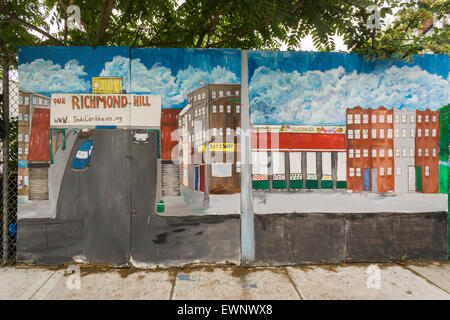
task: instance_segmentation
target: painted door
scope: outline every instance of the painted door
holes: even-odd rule
[[[422,175],[421,166],[417,166],[416,169],[416,191],[422,191]]]
[[[199,168],[197,165],[195,168],[195,190],[197,190],[198,192],[199,188]]]
[[[370,191],[370,170],[371,169],[365,168],[363,170],[363,183],[364,191]]]
[[[377,181],[377,168],[372,168],[372,173],[371,177],[372,183],[372,190],[370,191],[374,192],[378,192]]]
[[[415,171],[414,166],[408,166],[408,191],[411,192],[415,191]]]

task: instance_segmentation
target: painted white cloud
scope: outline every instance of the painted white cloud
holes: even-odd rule
[[[40,58],[29,63],[19,64],[19,74],[20,88],[27,91],[45,93],[82,92],[88,92],[91,86],[90,82],[82,78],[87,74],[84,70],[84,66],[80,65],[78,61],[74,59],[67,62],[63,68],[60,64],[55,64],[51,61]]]
[[[148,68],[138,58],[131,61],[131,88],[128,74],[129,62],[129,58],[119,56],[115,56],[111,62],[107,62],[100,76],[123,76],[123,88],[130,88],[130,92],[147,92],[153,94],[162,96],[162,106],[168,107],[182,103],[186,100],[188,93],[201,86],[200,81],[215,83],[227,83],[239,81],[237,76],[226,68],[218,65],[209,72],[190,66],[185,69],[181,69],[174,75],[171,69],[158,63]]]
[[[410,67],[406,66],[400,67],[392,66],[382,72],[378,71],[371,73],[347,73],[343,67],[324,71],[309,71],[302,74],[296,71],[288,73],[263,67],[256,68],[250,84],[251,121],[255,124],[279,124],[283,123],[300,124],[345,124],[345,110],[356,106],[376,108],[382,105],[388,108],[397,108],[406,107],[410,109],[424,109],[429,108],[434,110],[445,105],[450,102],[450,76],[447,80],[440,76],[431,74],[417,66]]]

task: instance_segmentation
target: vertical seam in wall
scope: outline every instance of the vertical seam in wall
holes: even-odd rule
[[[284,271],[286,276],[293,287],[295,291],[299,298],[299,300],[304,300],[304,298],[300,292],[292,278],[289,273],[289,272],[286,267],[282,267],[282,268]]]
[[[345,215],[346,214],[343,214],[344,224],[344,261],[347,261],[348,259],[347,244],[348,244],[347,240],[348,228],[348,220]]]

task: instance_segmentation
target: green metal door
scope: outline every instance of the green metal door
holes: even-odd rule
[[[422,191],[422,177],[421,166],[417,166],[416,169],[416,191]]]

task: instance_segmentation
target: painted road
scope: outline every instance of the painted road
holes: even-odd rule
[[[157,140],[157,132],[150,132],[151,144],[133,144],[130,130],[105,130],[95,129],[89,139],[94,141],[95,147],[89,168],[83,172],[72,171],[71,162],[78,148],[85,139],[77,139],[72,150],[63,178],[58,201],[56,219],[61,220],[81,220],[83,225],[82,236],[82,253],[88,261],[122,264],[131,260],[142,265],[149,264],[166,264],[172,262],[188,262],[197,260],[206,262],[229,261],[237,262],[239,258],[240,223],[238,217],[159,217],[155,211],[157,172],[157,143],[151,143]]]

